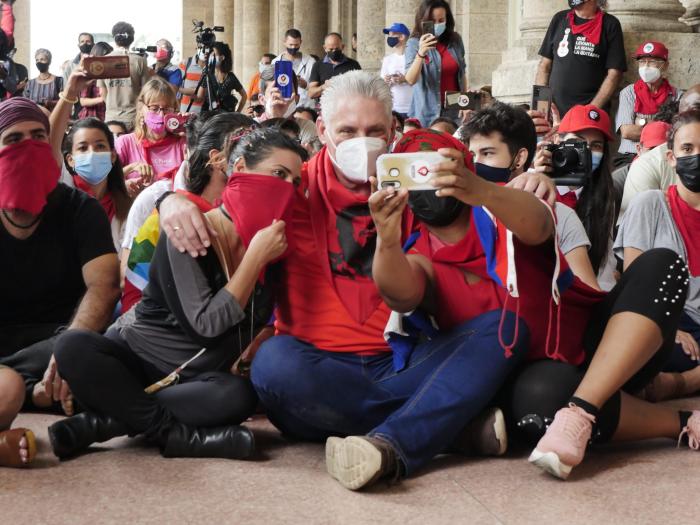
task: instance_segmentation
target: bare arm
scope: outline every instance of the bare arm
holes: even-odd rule
[[[597,107],[602,108],[608,104],[619,84],[622,77],[622,72],[615,69],[610,69],[598,92],[591,103]]]
[[[237,112],[242,112],[244,107],[245,107],[247,100],[247,94],[245,90],[246,89],[241,88],[238,92],[240,96],[240,100],[237,107]]]
[[[541,57],[538,67],[535,80],[535,84],[545,86],[549,85],[549,80],[553,62],[551,58]]]
[[[418,49],[413,59],[404,76],[407,83],[413,86],[421,77],[423,63],[427,53],[437,45],[437,40],[433,35],[427,34],[423,34],[418,43]]]
[[[624,252],[623,271],[627,270],[628,267],[641,255],[642,255],[643,251],[636,248],[629,247],[625,247]]]
[[[586,246],[579,246],[565,254],[565,258],[574,274],[582,281],[589,286],[597,290],[600,290],[596,275],[592,267]]]
[[[322,94],[324,89],[325,83],[323,86],[318,82],[310,82],[308,86],[308,93],[310,98],[319,98]]]
[[[62,143],[73,108],[73,104],[69,103],[63,98],[59,98],[53,111],[50,116],[50,143],[56,160],[61,165],[63,161],[61,150]],[[64,97],[72,100],[77,99],[85,84],[86,80],[85,72],[81,67],[77,66],[73,71],[70,76],[64,90]]]
[[[104,329],[112,318],[116,303],[120,295],[119,280],[119,264],[116,254],[105,254],[90,261],[83,266],[82,273],[87,290],[80,303],[75,316],[68,329],[80,329],[94,331],[100,331]]]
[[[635,124],[620,125],[620,134],[622,138],[637,142],[640,140],[641,134],[643,127]]]

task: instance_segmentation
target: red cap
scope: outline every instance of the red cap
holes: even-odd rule
[[[643,127],[640,138],[640,143],[644,148],[651,149],[667,141],[667,134],[671,127],[671,125],[665,122],[659,121],[652,121]]]
[[[645,41],[637,49],[634,56],[637,59],[644,57],[650,57],[662,59],[667,62],[669,51],[663,43],[654,41]]]
[[[602,132],[609,141],[613,141],[614,139],[610,131],[610,119],[608,113],[593,105],[577,105],[572,107],[565,115],[561,121],[558,130],[559,134],[570,133],[576,133],[576,132],[590,129]]]

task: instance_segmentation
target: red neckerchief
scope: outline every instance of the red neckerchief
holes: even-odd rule
[[[558,203],[559,202],[565,205],[574,210],[576,210],[578,199],[578,195],[577,197],[576,191],[569,191],[563,195],[557,191],[556,199]]]
[[[583,34],[587,41],[595,45],[599,44],[603,26],[603,19],[604,15],[603,11],[599,9],[595,16],[582,24],[575,24],[575,11],[572,9],[567,15],[571,31],[574,35]]]
[[[180,166],[179,166],[172,168],[163,173],[156,177],[155,181],[166,180],[174,181],[174,178],[180,168]]]
[[[110,192],[106,191],[103,197],[98,200],[108,216],[110,223],[116,214],[116,207]],[[73,176],[73,181],[76,187],[82,191],[96,198],[95,194],[91,186],[80,177],[76,175]]]
[[[163,147],[179,142],[181,139],[177,136],[169,134],[160,139],[153,141],[143,138],[140,142],[140,146],[142,147],[144,155],[144,159],[147,164],[151,166],[153,165],[151,161],[150,155],[150,151],[155,148]]]
[[[314,236],[322,258],[321,265],[327,278],[333,285],[338,296],[353,319],[363,325],[380,305],[382,301],[371,275],[371,268],[376,242],[376,229],[370,215],[367,202],[368,196],[352,192],[339,183],[326,146],[308,163],[310,213]]]
[[[700,276],[700,233],[700,211],[696,210],[691,207],[681,198],[675,185],[668,187],[667,198],[672,216],[685,245],[688,261],[688,265],[691,276]]]
[[[658,109],[666,100],[669,96],[673,96],[675,92],[674,88],[670,84],[667,79],[663,80],[656,92],[652,92],[647,84],[643,80],[639,79],[634,83],[635,102],[634,107],[634,113],[645,115],[653,115],[657,113]]]
[[[209,202],[199,195],[190,192],[185,190],[176,190],[176,193],[181,194],[196,205],[202,213],[206,213],[214,208],[213,204],[209,203]]]

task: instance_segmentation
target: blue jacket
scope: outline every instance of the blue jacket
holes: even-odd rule
[[[441,62],[440,54],[435,48],[428,52],[429,61],[423,63],[420,77],[413,87],[413,94],[408,116],[418,118],[424,126],[428,126],[431,122],[441,114],[441,101],[440,84]],[[459,65],[458,81],[461,92],[465,90],[464,77],[466,69],[465,50],[461,36],[455,32],[455,39],[448,45],[448,50]],[[413,37],[408,40],[405,53],[406,68],[407,72],[419,51],[419,38]]]

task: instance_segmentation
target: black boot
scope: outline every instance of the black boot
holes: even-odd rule
[[[179,423],[173,423],[170,428],[161,453],[165,457],[204,457],[234,459],[248,459],[255,452],[255,440],[252,432],[244,426],[235,425],[209,428],[205,427],[199,428],[189,426]]]
[[[57,422],[48,427],[48,432],[54,455],[63,460],[81,453],[94,443],[99,443],[107,441],[115,437],[125,435],[129,432],[124,425],[109,416],[100,415],[90,412],[84,412],[77,415]]]

